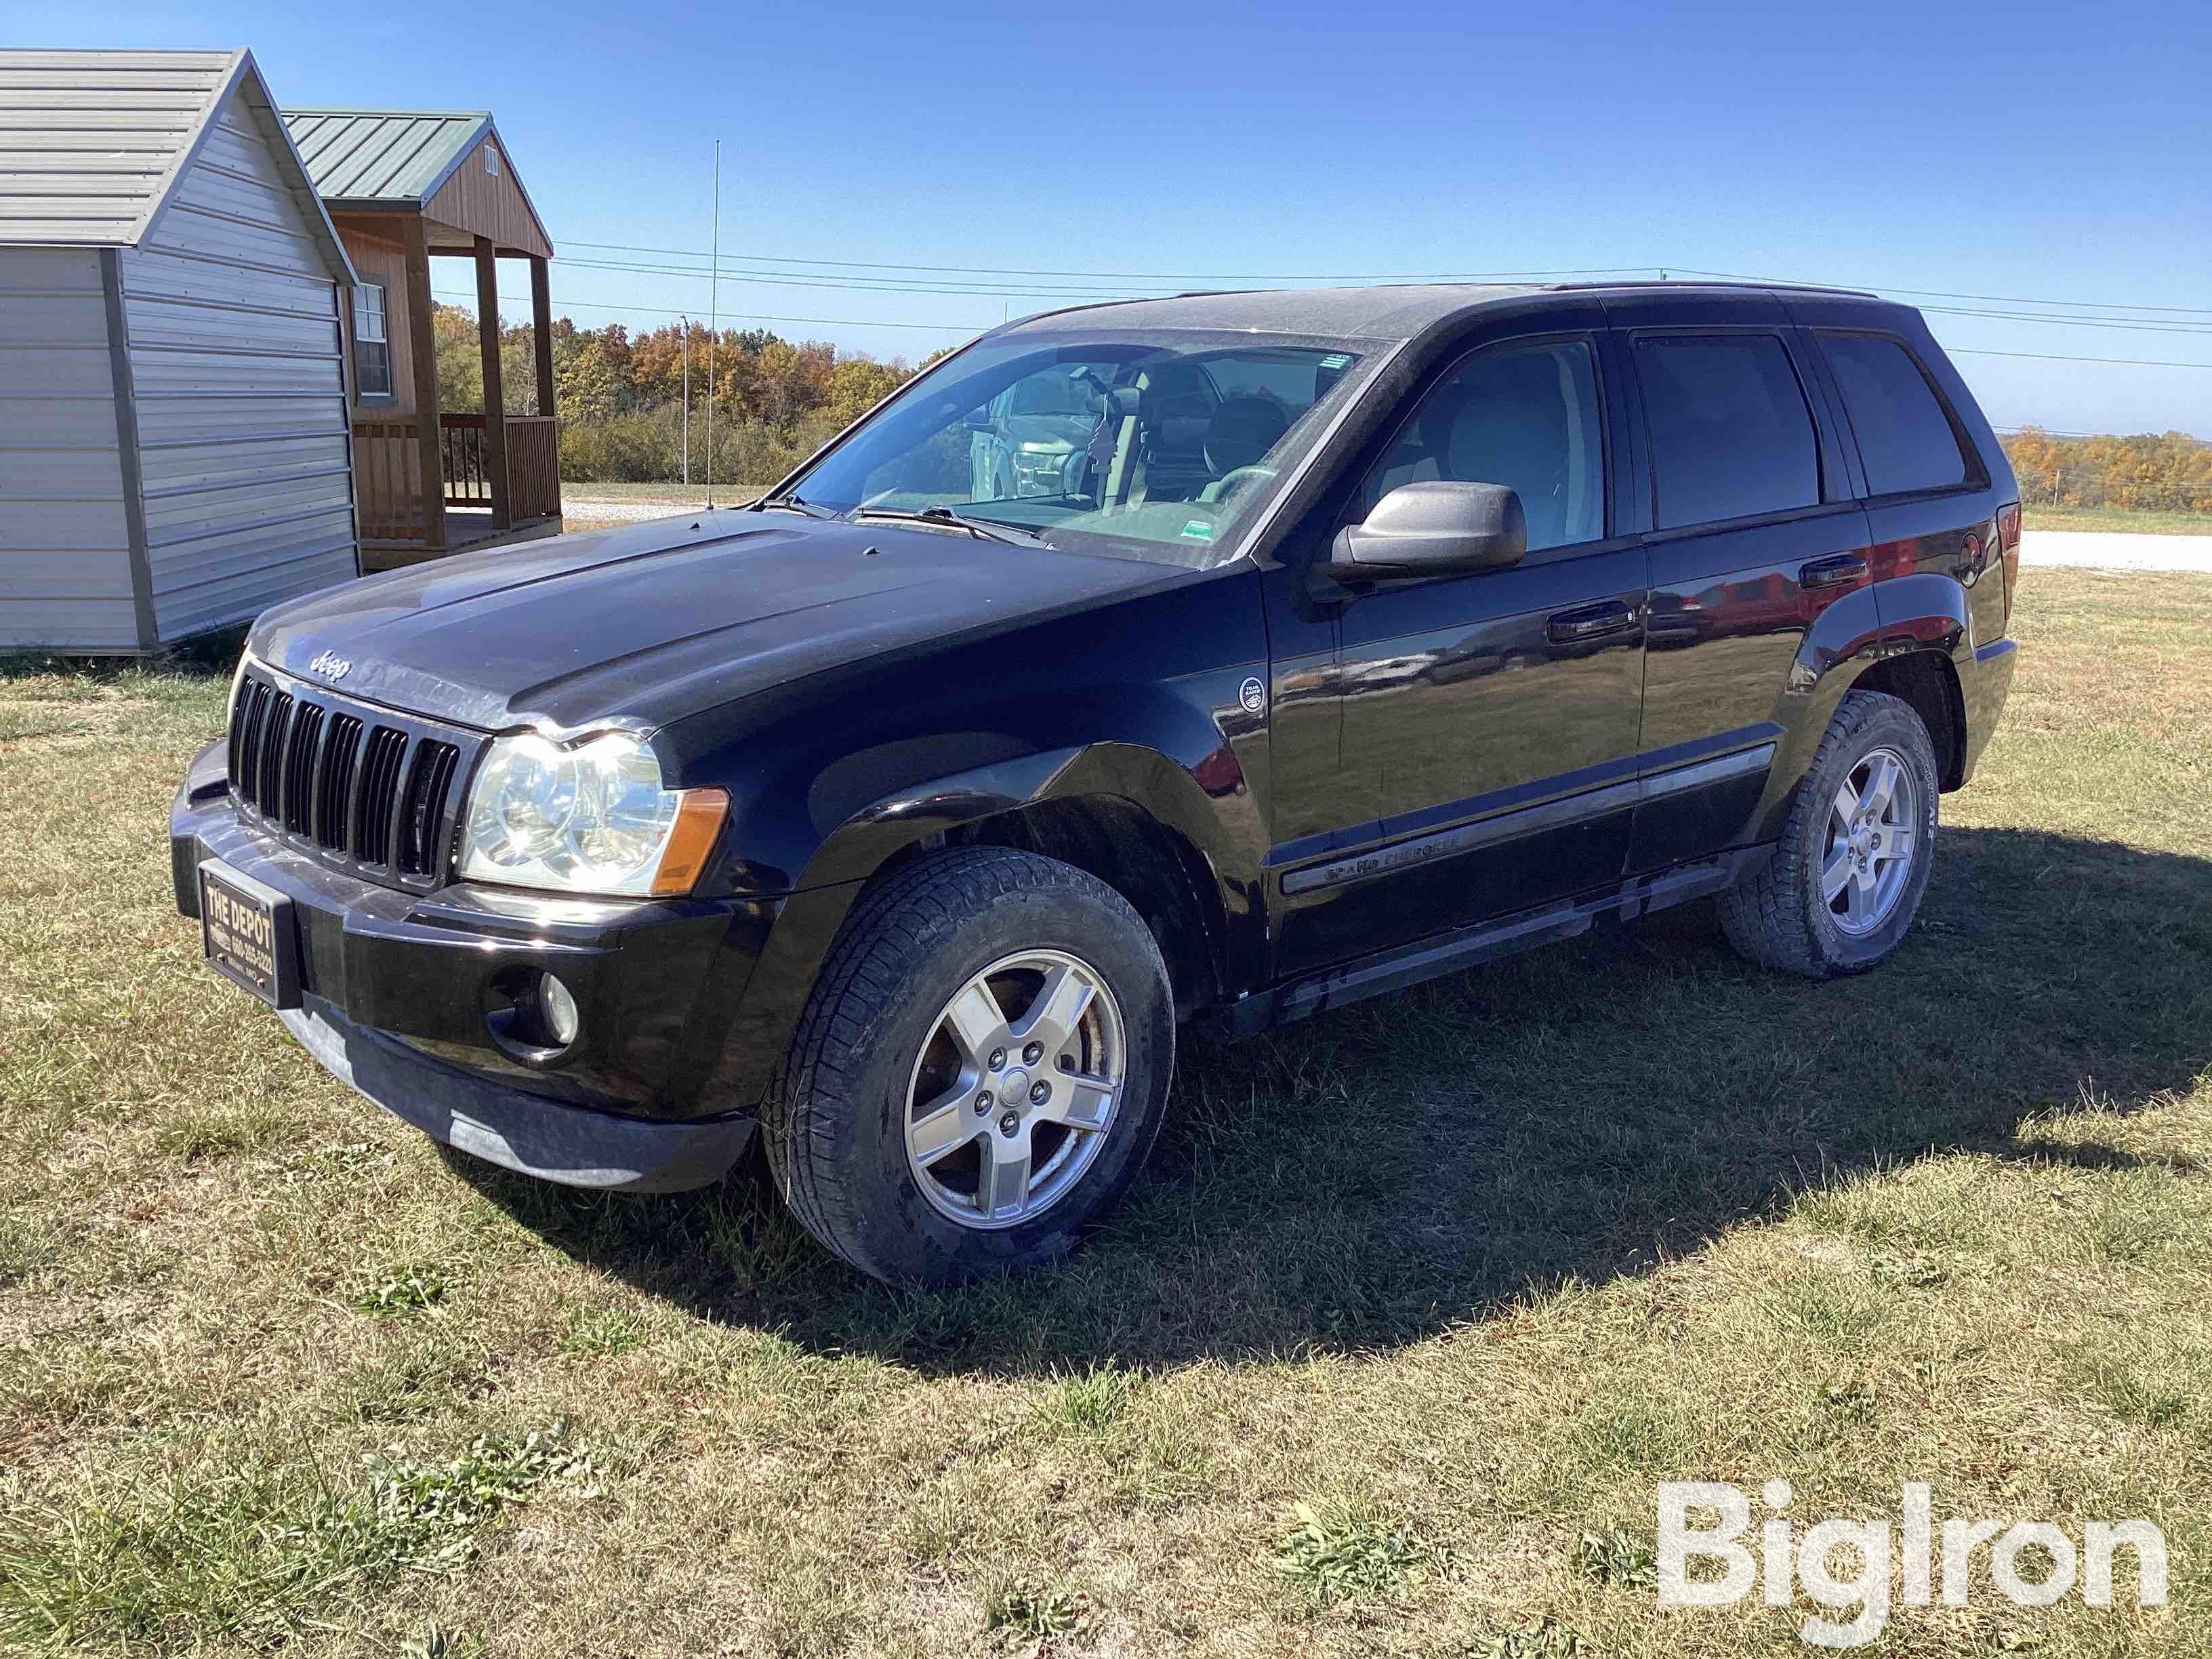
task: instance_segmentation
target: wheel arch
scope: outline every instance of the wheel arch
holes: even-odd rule
[[[1942,787],[1948,792],[1963,784],[1967,747],[1963,695],[1955,660],[1960,651],[1971,651],[1966,593],[1957,583],[1938,576],[1916,574],[1870,584],[1844,593],[1821,610],[1806,631],[1777,708],[1778,750],[1750,836],[1753,841],[1771,840],[1779,834],[1794,793],[1810,765],[1844,695],[1856,688],[1897,696],[1919,713],[1936,748]]]
[[[1152,929],[1169,967],[1180,1014],[1242,989],[1265,958],[1259,874],[1234,818],[1251,808],[1249,793],[1226,747],[1194,769],[1150,747],[1105,742],[1079,750],[1039,754],[903,787],[851,815],[821,842],[782,907],[731,1030],[715,1087],[721,1100],[750,1103],[764,1093],[844,921],[863,894],[920,855],[944,847],[1006,847],[1049,856],[1097,876],[1128,901]]]

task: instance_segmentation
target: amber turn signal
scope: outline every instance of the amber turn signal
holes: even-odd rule
[[[696,884],[727,815],[728,795],[720,787],[686,789],[651,890],[655,896],[679,896],[689,892]]]

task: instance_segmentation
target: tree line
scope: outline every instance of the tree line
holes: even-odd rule
[[[884,361],[819,342],[792,343],[765,329],[722,330],[714,343],[714,477],[735,483],[765,483],[781,476],[929,362]],[[586,330],[563,316],[551,328],[562,478],[572,481],[665,481],[684,476],[684,334],[676,324],[634,333],[620,323]],[[2027,503],[2212,514],[2212,445],[2184,434],[2062,436],[2027,427],[2003,440]],[[465,308],[439,304],[434,318],[441,408],[457,411],[483,409],[481,359],[476,317]],[[527,324],[501,328],[503,398],[511,414],[535,411],[535,358]],[[708,331],[693,326],[690,340],[691,474],[703,480],[707,467]]]
[[[714,340],[712,386],[708,383],[708,331],[694,325],[689,341],[690,470],[695,480],[708,475],[708,398],[714,398],[714,477],[733,483],[765,483],[778,477],[915,373],[917,365],[841,350],[823,342],[792,343],[767,330],[723,330]],[[683,327],[673,325],[634,333],[620,323],[587,330],[562,316],[551,325],[555,407],[561,418],[561,476],[568,481],[662,481],[680,478],[684,470],[685,343]],[[432,319],[441,410],[479,411],[484,404],[477,319],[465,308],[439,304]],[[509,414],[533,413],[537,407],[535,354],[531,328],[520,323],[501,328],[502,399]]]
[[[2212,514],[2212,445],[2178,431],[2160,434],[2062,436],[2027,427],[2003,439],[2025,502],[2033,505],[2153,510]]]

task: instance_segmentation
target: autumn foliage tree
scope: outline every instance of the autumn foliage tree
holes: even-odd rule
[[[694,326],[690,337],[690,460],[694,479],[706,477],[708,398],[714,398],[714,476],[734,484],[763,483],[779,476],[908,379],[915,370],[902,361],[884,362],[818,342],[794,343],[764,330],[724,330],[712,343],[711,389],[708,331]],[[586,330],[561,317],[551,329],[556,409],[562,419],[562,475],[568,480],[670,480],[683,473],[685,345],[683,328],[673,325],[634,334],[620,323]],[[461,411],[483,408],[482,361],[477,319],[463,307],[439,305],[434,319],[441,409]],[[535,356],[530,328],[521,324],[501,330],[503,401],[511,415],[536,409]]]
[[[2212,445],[2177,431],[2160,434],[2060,436],[2027,427],[2004,440],[2024,502],[2037,505],[2212,514]]]

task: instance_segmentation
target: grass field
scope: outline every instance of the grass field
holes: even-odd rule
[[[1947,799],[1936,877],[1914,941],[1875,976],[1815,987],[1747,969],[1698,910],[1437,983],[1231,1048],[1188,1044],[1170,1127],[1130,1206],[1064,1269],[939,1296],[889,1291],[834,1266],[746,1178],[682,1199],[584,1197],[450,1158],[321,1075],[269,1018],[206,971],[170,899],[161,817],[187,755],[221,726],[222,668],[79,674],[20,667],[0,679],[0,1646],[335,1655],[1723,1655],[1799,1653],[1796,1607],[1662,1612],[1650,1583],[1656,1481],[1729,1480],[1792,1481],[1792,1519],[1895,1516],[1903,1480],[1930,1481],[1937,1516],[2158,1521],[2170,1541],[2172,1606],[2137,1611],[2124,1554],[2115,1608],[2016,1609],[1978,1582],[1970,1607],[1896,1610],[1881,1652],[2201,1655],[2212,1640],[2212,579],[2034,572],[2015,623],[2025,648],[2008,719],[1972,789]]]
[[[2212,536],[2212,514],[2106,508],[2029,506],[2023,508],[2023,526],[2029,530],[2113,532],[2147,534]]]

